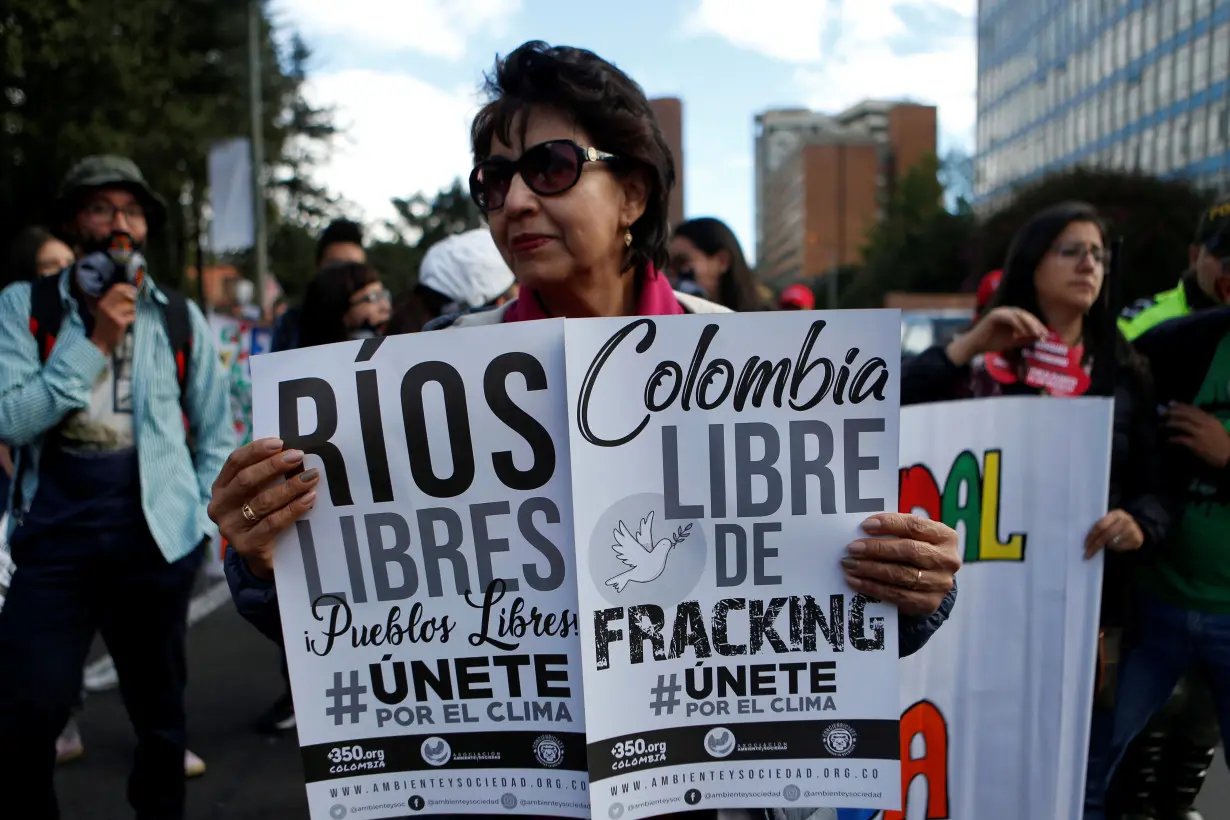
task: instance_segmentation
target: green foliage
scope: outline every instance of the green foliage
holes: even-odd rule
[[[399,293],[416,284],[419,266],[425,253],[432,245],[448,236],[482,227],[484,223],[481,213],[470,198],[468,189],[459,178],[453,184],[430,198],[420,193],[406,199],[393,199],[392,203],[398,214],[398,220],[385,226],[394,237],[392,241],[373,244],[368,253],[369,261],[381,271],[383,280],[394,293]]]
[[[1122,297],[1126,303],[1171,287],[1188,265],[1188,250],[1202,211],[1210,204],[1208,197],[1186,181],[1161,179],[1140,174],[1087,169],[1076,170],[1047,177],[1039,183],[1020,190],[1010,205],[989,217],[981,227],[975,252],[981,263],[979,270],[991,270],[1003,266],[1013,234],[1034,214],[1048,206],[1068,200],[1078,200],[1094,205],[1109,223],[1111,236],[1118,234],[1124,236]]]
[[[118,153],[134,158],[154,188],[168,200],[170,211],[165,232],[151,237],[150,257],[156,277],[177,284],[184,266],[195,263],[194,244],[211,143],[248,133],[248,4],[246,0],[126,0],[119,15],[114,3],[77,0],[9,0],[0,6],[0,76],[6,77],[0,100],[0,247],[25,225],[45,222],[63,175],[72,164],[87,154]],[[290,221],[307,222],[322,216],[330,200],[324,192],[310,184],[311,146],[333,135],[329,112],[310,108],[300,94],[309,54],[296,38],[285,55],[275,46],[267,14],[263,28],[262,90],[265,106],[265,155],[270,167],[282,169],[274,180]]]
[[[841,307],[874,307],[882,305],[884,297],[889,291],[938,292],[955,292],[970,275],[969,246],[975,218],[964,203],[955,214],[943,207],[944,188],[940,180],[940,163],[934,155],[929,155],[909,169],[886,202],[882,220],[868,231],[864,248],[862,269],[840,289],[839,303]]]
[[[952,293],[974,289],[984,272],[1002,267],[1014,234],[1037,212],[1062,201],[1077,200],[1093,204],[1107,220],[1111,234],[1124,236],[1122,297],[1125,303],[1173,286],[1188,263],[1188,249],[1201,213],[1210,199],[1185,180],[1163,180],[1141,174],[1079,168],[1050,176],[1018,191],[1011,204],[979,221],[961,196],[952,212],[942,206],[943,191],[961,190],[964,158],[952,154],[941,166],[932,157],[910,170],[887,202],[883,220],[867,233],[863,266],[840,277],[840,307],[880,307],[887,292]],[[814,283],[820,305],[828,303],[825,282]]]

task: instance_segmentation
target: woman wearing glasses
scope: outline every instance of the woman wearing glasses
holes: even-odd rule
[[[718,305],[673,291],[662,271],[670,239],[666,204],[676,177],[673,160],[643,90],[617,68],[588,51],[530,42],[499,62],[486,87],[491,99],[472,123],[472,146],[475,164],[470,180],[471,196],[487,218],[492,238],[519,282],[518,298],[499,307],[439,319],[426,330],[499,324],[553,317],[659,316],[729,312]],[[273,640],[282,641],[272,574],[273,540],[312,506],[320,477],[304,475],[280,485],[276,479],[295,470],[302,454],[279,452],[280,443],[265,438],[235,452],[215,483],[210,512],[233,548],[228,552],[227,571],[240,611]],[[896,514],[885,516],[884,559],[854,561],[847,573],[852,588],[900,607],[900,653],[915,652],[945,620],[955,601],[954,574],[960,565],[955,532],[941,524]],[[908,528],[925,546],[906,540]]]
[[[1091,528],[1084,542],[1086,558],[1108,549],[1102,593],[1102,628],[1118,630],[1127,614],[1130,569],[1138,551],[1162,546],[1171,525],[1171,506],[1163,490],[1152,381],[1145,363],[1131,348],[1112,320],[1105,281],[1109,258],[1100,215],[1083,203],[1064,203],[1040,212],[1017,233],[1010,248],[1000,282],[982,317],[971,329],[944,346],[932,347],[903,368],[902,404],[999,395],[1071,395],[1092,378],[1094,354],[1112,350],[1114,410],[1109,507],[1111,511]],[[1047,388],[1031,377],[1022,351],[1043,339],[1071,350],[1072,368]],[[1090,805],[1103,809],[1105,784],[1090,782]],[[1102,699],[1095,709],[1095,750],[1098,728],[1109,717]]]
[[[309,284],[304,297],[300,318],[300,337],[298,347],[308,347],[382,335],[391,313],[391,301],[389,291],[383,286],[377,269],[363,263],[353,262],[333,262],[322,267]]]

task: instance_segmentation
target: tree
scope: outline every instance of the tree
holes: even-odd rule
[[[118,153],[132,157],[170,207],[164,234],[151,237],[150,258],[157,278],[175,284],[192,254],[206,181],[206,158],[210,144],[248,131],[248,0],[125,0],[123,14],[116,14],[113,3],[84,3],[79,0],[8,0],[0,9],[0,181],[0,244],[5,245],[23,225],[45,221],[64,172],[88,153]],[[305,210],[312,201],[304,183],[310,176],[311,155],[304,147],[332,136],[328,113],[310,108],[300,95],[308,51],[295,39],[287,56],[276,47],[266,12],[262,33],[265,154],[271,166],[291,170],[276,181],[293,207]]]
[[[1081,168],[1050,176],[1037,183],[1019,190],[1010,204],[987,218],[980,230],[975,251],[982,271],[1002,267],[1013,235],[1032,216],[1044,208],[1063,201],[1078,200],[1094,205],[1110,223],[1111,234],[1124,236],[1122,296],[1125,304],[1173,286],[1188,263],[1188,250],[1201,214],[1209,203],[1208,198],[1187,181],[1162,179],[1134,173]]]
[[[969,275],[970,265],[969,245],[975,219],[967,206],[954,213],[946,210],[943,203],[944,189],[939,177],[940,165],[935,155],[928,155],[909,169],[886,204],[883,218],[869,230],[862,251],[863,263],[859,272],[839,296],[841,307],[874,307],[882,305],[886,292],[900,290],[918,292],[956,292]]]
[[[429,199],[426,194],[420,193],[405,199],[393,199],[392,203],[398,215],[397,221],[387,223],[386,227],[394,237],[392,241],[374,244],[369,250],[369,260],[381,271],[383,280],[396,293],[414,285],[423,256],[432,245],[448,236],[483,227],[484,223],[481,213],[471,199],[462,181],[458,179]]]

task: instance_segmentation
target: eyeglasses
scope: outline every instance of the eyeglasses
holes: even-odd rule
[[[526,184],[534,193],[545,196],[557,195],[566,192],[578,183],[585,163],[617,161],[617,156],[589,147],[583,147],[570,140],[552,140],[530,147],[516,160],[500,157],[489,158],[477,164],[470,175],[469,184],[471,197],[480,210],[486,213],[498,210],[504,206],[514,176],[519,173]]]
[[[357,306],[362,304],[371,303],[391,302],[391,291],[386,288],[362,294],[354,298],[350,302],[350,306]]]
[[[1057,255],[1064,260],[1078,262],[1082,261],[1087,252],[1095,264],[1104,265],[1109,261],[1110,253],[1107,249],[1096,246],[1088,246],[1081,243],[1072,243],[1058,246],[1054,249]]]
[[[93,221],[102,222],[113,222],[117,212],[122,212],[128,221],[145,221],[144,209],[138,204],[134,203],[119,209],[110,202],[98,200],[87,204],[84,209],[86,216]]]

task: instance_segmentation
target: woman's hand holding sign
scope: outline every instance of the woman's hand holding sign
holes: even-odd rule
[[[303,452],[296,450],[282,451],[283,442],[273,437],[254,441],[234,451],[224,465],[213,485],[208,512],[225,539],[245,560],[252,573],[264,579],[272,578],[274,542],[278,536],[314,505],[319,475],[316,469],[305,471],[282,483],[277,479],[302,468]]]
[[[855,541],[848,548],[849,556],[842,559],[847,581],[855,591],[896,606],[902,614],[929,615],[937,611],[953,585],[955,574],[962,565],[957,532],[944,524],[921,516],[893,513],[881,513],[863,522],[863,530],[874,537]]]

